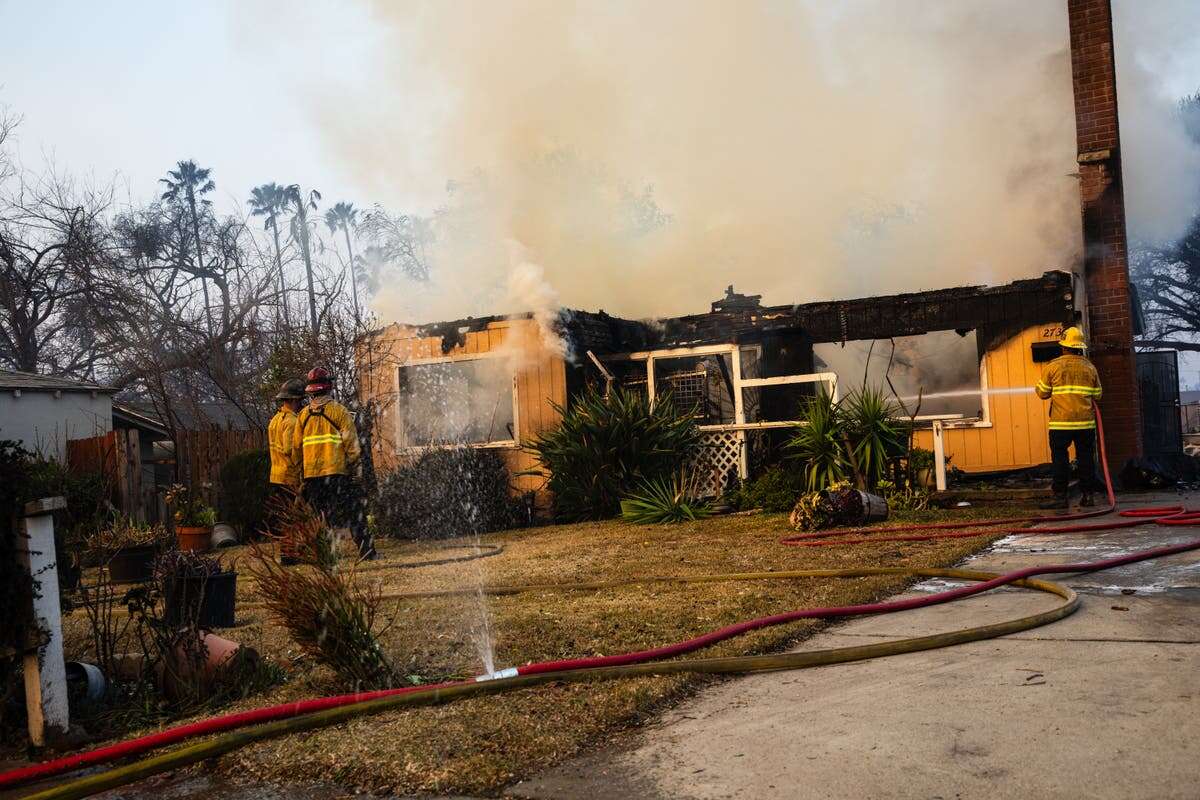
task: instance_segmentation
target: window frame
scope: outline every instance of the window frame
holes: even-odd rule
[[[417,453],[432,450],[463,446],[481,449],[519,449],[521,440],[520,405],[518,374],[515,370],[511,377],[513,437],[485,442],[474,442],[459,444],[436,444],[418,445],[400,444],[405,438],[403,428],[403,414],[401,410],[400,371],[407,367],[505,358],[506,354],[495,352],[486,352],[435,357],[413,358],[397,365],[393,373],[393,390],[395,394],[397,407],[394,433],[397,453]]]

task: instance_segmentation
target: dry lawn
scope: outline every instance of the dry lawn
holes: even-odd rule
[[[538,688],[370,717],[342,726],[263,743],[223,758],[217,768],[234,778],[280,782],[332,782],[377,793],[488,793],[536,772],[649,717],[712,678],[680,675]],[[383,559],[361,576],[381,583],[388,594],[490,585],[609,580],[651,575],[684,575],[865,566],[950,566],[988,542],[989,536],[922,543],[887,543],[821,548],[783,547],[777,541],[789,532],[784,515],[726,516],[675,526],[643,527],[613,521],[539,528],[486,536],[484,542],[504,545],[502,554],[474,561],[407,569],[395,565],[446,556],[424,545],[384,542]],[[677,641],[737,621],[809,606],[850,604],[881,598],[905,588],[902,577],[636,585],[596,591],[533,591],[486,600],[499,668],[535,661],[625,652]],[[386,600],[391,626],[383,638],[384,647],[398,665],[425,681],[477,674],[484,670],[470,633],[480,616],[478,600],[472,596]],[[254,583],[239,578],[239,624],[223,634],[257,649],[286,668],[290,679],[269,693],[242,702],[241,709],[345,691],[329,671],[300,659],[281,629],[271,624],[255,595]],[[805,621],[756,632],[704,651],[704,656],[761,653],[783,649],[815,631],[823,623]],[[1005,516],[1008,508],[959,511],[972,516]]]

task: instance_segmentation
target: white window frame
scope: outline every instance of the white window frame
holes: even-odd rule
[[[744,480],[748,477],[749,469],[745,441],[746,431],[789,428],[802,423],[798,421],[745,422],[744,390],[750,388],[805,383],[826,383],[835,402],[838,398],[838,383],[836,374],[829,372],[790,375],[767,378],[742,378],[741,350],[745,349],[757,350],[759,364],[762,359],[762,347],[758,344],[748,345],[729,343],[722,344],[672,348],[608,355],[601,361],[642,361],[646,362],[647,393],[651,405],[655,400],[655,363],[660,360],[707,355],[729,355],[731,359],[730,369],[734,394],[734,422],[699,425],[700,430],[706,432],[736,432],[743,442],[739,466],[739,477]]]
[[[481,449],[518,449],[521,438],[518,376],[515,371],[511,378],[512,384],[513,438],[487,442],[437,445],[410,445],[400,444],[403,437],[403,417],[400,407],[400,370],[407,367],[415,366],[505,358],[506,354],[495,352],[476,353],[423,358],[411,358],[395,366],[393,388],[397,401],[395,432],[398,453],[418,453],[431,450],[463,446]]]
[[[918,415],[914,420],[920,429],[933,429],[936,422],[938,428],[945,429],[959,429],[972,428],[985,429],[993,427],[990,411],[991,397],[989,389],[987,364],[990,353],[985,352],[980,361],[979,369],[980,375],[981,417],[967,417],[962,413],[948,414],[934,414]],[[909,419],[901,415],[900,419],[904,420]]]

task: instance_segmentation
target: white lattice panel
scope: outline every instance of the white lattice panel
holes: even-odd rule
[[[702,436],[702,443],[699,451],[692,461],[691,467],[695,474],[700,494],[707,497],[716,497],[722,493],[731,475],[738,475],[742,461],[741,455],[745,440],[745,434],[741,431],[703,431]]]

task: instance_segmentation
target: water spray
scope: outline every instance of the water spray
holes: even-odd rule
[[[1013,387],[1009,388],[986,389],[969,389],[907,395],[898,397],[901,400],[923,400],[990,395],[1012,395],[1033,394],[1035,390],[1031,387]]]

